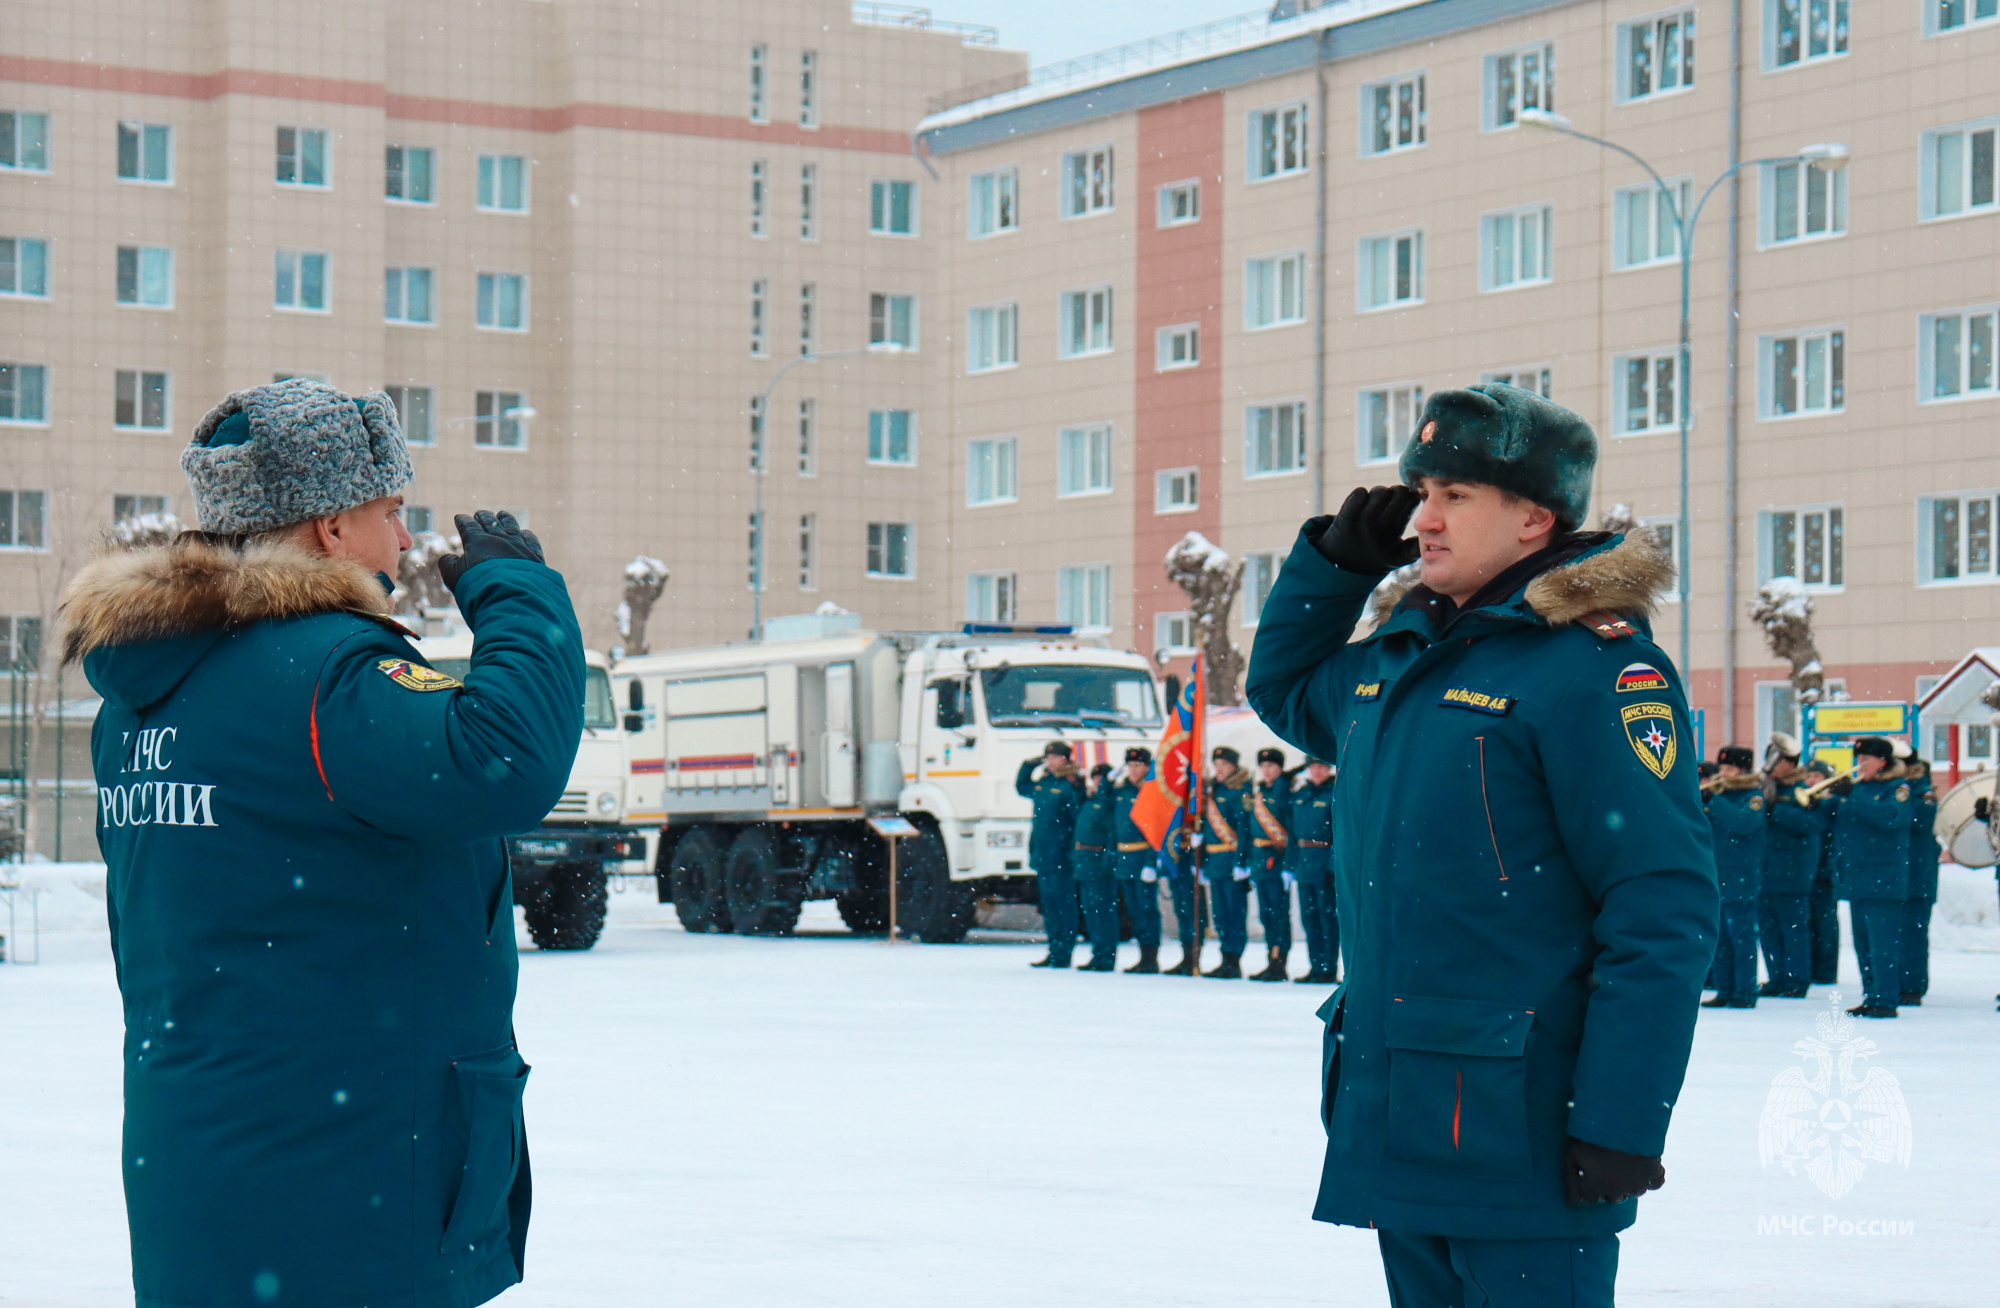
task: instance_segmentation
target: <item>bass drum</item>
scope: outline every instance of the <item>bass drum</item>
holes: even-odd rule
[[[1938,803],[1934,829],[1935,836],[1949,857],[1962,866],[1980,868],[1992,866],[1999,860],[1988,824],[1974,817],[1975,802],[1982,797],[1992,803],[2000,780],[2000,772],[1985,771],[1973,774],[1945,793]]]

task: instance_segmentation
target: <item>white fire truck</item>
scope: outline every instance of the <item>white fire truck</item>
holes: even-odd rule
[[[934,943],[960,940],[972,924],[977,901],[1035,903],[1038,895],[1026,856],[1032,806],[1015,792],[1017,769],[1055,739],[1069,742],[1079,764],[1121,763],[1127,746],[1156,743],[1162,724],[1159,694],[1146,659],[1079,641],[1068,629],[975,626],[954,634],[862,631],[854,614],[773,619],[763,641],[629,658],[614,667],[614,690],[632,746],[627,820],[660,832],[654,866],[659,893],[690,931],[777,935],[793,931],[803,900],[833,898],[845,923],[859,933],[887,929],[887,849],[866,818],[900,812],[919,829],[898,851],[897,904],[899,932]]]

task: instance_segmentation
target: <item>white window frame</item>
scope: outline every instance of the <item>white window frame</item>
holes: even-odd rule
[[[481,152],[478,157],[475,168],[475,208],[482,213],[524,216],[532,212],[532,184],[533,161],[529,155],[499,152]],[[503,203],[505,187],[504,165],[511,160],[519,163],[519,206],[508,206]],[[491,185],[489,189],[489,164]]]
[[[755,278],[751,284],[750,313],[750,353],[752,357],[763,358],[769,356],[769,291],[768,278]]]
[[[1536,108],[1553,113],[1554,39],[1543,39],[1488,53],[1482,58],[1482,129],[1487,132],[1507,131],[1519,126],[1518,115],[1523,109]],[[1535,64],[1534,98],[1530,100],[1527,87],[1528,65],[1531,59]],[[1514,69],[1511,90],[1502,84],[1502,66],[1510,62]]]
[[[529,448],[529,434],[526,418],[506,418],[508,412],[518,412],[531,407],[528,391],[507,391],[497,388],[475,391],[474,420],[474,449],[506,453],[522,453]],[[490,406],[484,415],[479,411],[482,401]],[[505,440],[511,433],[515,439],[511,444]],[[511,404],[503,402],[510,397],[514,400]],[[482,433],[488,438],[480,440]]]
[[[751,238],[767,239],[769,235],[768,215],[770,194],[769,161],[761,158],[751,160],[749,229]]]
[[[532,319],[529,274],[497,270],[479,270],[475,277],[475,327],[479,330],[512,333],[524,333],[530,330]],[[500,322],[501,287],[503,279],[512,279],[517,285],[518,324],[510,326]],[[481,321],[482,302],[490,303],[492,321]],[[489,282],[491,286],[490,297],[487,290]]]
[[[1199,323],[1190,322],[1161,327],[1156,330],[1156,372],[1163,372],[1190,369],[1199,366]]]
[[[800,240],[807,242],[817,242],[819,238],[818,220],[817,163],[801,164],[800,187],[801,216],[800,221]]]
[[[1848,168],[1821,169],[1801,160],[1761,166],[1758,171],[1759,248],[1788,247],[1844,237],[1847,233],[1848,207]],[[1813,185],[1825,186],[1822,216],[1824,229],[1816,232],[1808,229]],[[1782,199],[1789,191],[1795,234],[1781,237],[1777,228]]]
[[[1199,652],[1192,642],[1194,635],[1194,617],[1190,611],[1162,611],[1154,613],[1153,650],[1156,658],[1163,655],[1168,658],[1189,657]]]
[[[281,150],[282,137],[274,135],[274,184],[285,188],[317,191],[332,189],[334,170],[332,155],[332,134],[329,129],[287,124],[276,124],[275,133],[290,131],[294,134],[293,164],[294,178],[288,181],[277,175],[285,157]],[[305,143],[308,136],[316,136],[319,141],[319,150],[323,181],[315,182],[298,180],[304,174],[306,154]]]
[[[1545,363],[1481,371],[1481,384],[1506,384],[1538,395],[1545,399],[1552,398],[1552,366]],[[1523,379],[1531,384],[1522,386]]]
[[[399,384],[382,388],[390,397],[407,445],[422,447],[434,446],[436,442],[436,389],[427,385]],[[423,420],[421,433],[413,435],[412,416],[420,406],[422,410]],[[424,397],[421,406],[410,403],[411,398],[420,395]]]
[[[799,92],[799,126],[805,130],[817,130],[819,126],[818,99],[818,73],[817,51],[812,49],[801,50]]]
[[[967,199],[968,203],[967,236],[973,241],[1019,232],[1021,219],[1019,173],[1018,165],[1011,164],[973,174],[968,179]],[[982,227],[989,219],[991,224]]]
[[[1112,631],[1112,566],[1109,562],[1064,565],[1057,570],[1057,608],[1058,622],[1072,627],[1076,634],[1103,634]]]
[[[1195,512],[1199,509],[1200,487],[1200,468],[1193,466],[1156,470],[1154,509],[1155,516]]]
[[[1952,35],[1974,28],[2000,23],[2000,0],[1923,0],[1924,36],[1929,37]],[[1956,5],[1961,16],[1958,22],[1946,26],[1943,11],[1947,3]],[[1984,14],[1978,12],[1982,6],[1990,11]]]
[[[1359,132],[1359,153],[1362,158],[1381,157],[1421,148],[1427,143],[1427,70],[1417,69],[1365,84],[1360,89]],[[1376,132],[1384,91],[1386,91],[1387,143],[1378,147]],[[1403,120],[1406,106],[1410,112],[1407,126]]]
[[[1114,428],[1110,422],[1066,426],[1058,430],[1057,471],[1057,496],[1060,500],[1110,495],[1114,490]]]
[[[1692,180],[1689,176],[1665,179],[1677,191],[1672,205],[1656,183],[1615,188],[1612,194],[1612,265],[1615,272],[1674,265],[1679,263],[1679,226],[1672,211],[1675,204],[1684,215],[1692,202]],[[1647,227],[1647,258],[1630,261],[1632,210],[1636,201],[1643,205]],[[1666,249],[1670,240],[1673,249]]]
[[[16,413],[11,416],[0,415],[0,425],[28,427],[49,427],[50,395],[49,368],[47,364],[0,358],[0,394],[12,393],[11,403]],[[19,416],[23,405],[21,396],[24,377],[27,370],[32,370],[37,374],[35,395],[39,401],[41,413],[35,417]]]
[[[867,566],[865,575],[872,580],[912,581],[916,578],[916,555],[915,524],[909,521],[897,522],[882,521],[866,523],[866,536],[871,539],[868,550],[875,553],[881,564],[880,570],[865,559]],[[885,570],[892,562],[891,529],[901,528],[905,571],[893,572]]]
[[[1252,332],[1299,325],[1308,321],[1308,265],[1306,251],[1288,250],[1247,258],[1244,267],[1244,331]],[[1287,313],[1287,275],[1290,279],[1291,311]]]
[[[1942,222],[1988,215],[2000,211],[2000,116],[1992,116],[1925,129],[1920,138],[1919,219],[1926,222]],[[1958,208],[1947,210],[1941,207],[1941,141],[1952,136],[1960,142],[1953,168],[1961,202]],[[1982,136],[1992,160],[1990,193],[1982,203],[1975,199],[1976,161]]]
[[[1059,216],[1063,220],[1083,219],[1115,212],[1115,151],[1113,142],[1100,142],[1062,153],[1060,159],[1058,182]],[[1077,197],[1073,184],[1079,181],[1083,184],[1081,207],[1072,207]],[[1100,187],[1097,166],[1101,160],[1103,172]]]
[[[1845,412],[1845,354],[1844,327],[1838,324],[1762,334],[1757,339],[1757,397],[1759,421],[1784,421],[1827,417]],[[1794,371],[1799,407],[1785,412],[1778,411],[1775,378],[1778,344],[1782,341],[1797,341]],[[1810,385],[1811,341],[1823,340],[1822,354],[1827,400],[1826,405],[1809,407],[1807,389]]]
[[[1681,373],[1678,346],[1620,352],[1612,357],[1609,395],[1613,435],[1618,436],[1646,436],[1678,431],[1685,416],[1686,385]],[[1630,409],[1628,402],[1628,364],[1643,361],[1646,368],[1644,385],[1646,425],[1629,425]],[[1666,366],[1666,375],[1673,379],[1673,414],[1669,421],[1660,420],[1658,390],[1663,362]]]
[[[818,588],[819,549],[817,516],[816,512],[801,512],[799,526],[799,589],[803,592],[816,592]]]
[[[1019,621],[1018,575],[1012,571],[977,571],[966,574],[965,620],[974,623],[1010,624]]]
[[[2000,580],[2000,545],[1996,544],[1995,533],[2000,531],[2000,492],[1993,489],[1971,489],[1920,495],[1917,500],[1916,557],[1918,586],[1923,587],[1947,587],[1971,585],[1990,585]],[[1956,575],[1939,576],[1937,564],[1937,511],[1944,504],[1956,505],[1956,517],[1953,567]],[[1986,521],[1986,570],[1973,571],[1973,522],[1976,509],[1983,508]]]
[[[919,212],[919,186],[915,180],[888,178],[877,178],[870,181],[870,207],[868,231],[870,235],[904,239],[917,239],[921,234]],[[907,211],[908,225],[907,230],[899,230],[890,225],[876,226],[878,214],[886,224],[893,220],[893,194],[896,187],[906,188],[908,195]]]
[[[971,306],[967,319],[967,373],[972,374],[1007,370],[1017,367],[1019,362],[1019,307],[1016,301]]]
[[[1357,313],[1385,312],[1423,305],[1425,301],[1424,270],[1424,228],[1410,227],[1392,231],[1373,233],[1360,238],[1357,248]],[[1387,297],[1371,304],[1376,274],[1373,264],[1373,254],[1379,243],[1387,244],[1391,266],[1388,276],[1394,290],[1400,275],[1394,266],[1397,256],[1396,245],[1405,240],[1412,241],[1412,295],[1406,298]]]
[[[137,432],[162,432],[171,430],[173,422],[172,408],[173,390],[171,373],[165,369],[136,367],[114,369],[114,397],[113,426],[115,430]],[[147,378],[159,378],[160,420],[156,423],[144,423],[144,394]],[[121,393],[130,378],[133,421],[123,422],[118,420],[118,406],[125,402]]]
[[[1109,282],[1063,292],[1059,299],[1058,357],[1065,360],[1110,354],[1115,348],[1114,320],[1115,304],[1113,287]]]
[[[1619,24],[1617,32],[1616,63],[1616,99],[1619,104],[1649,103],[1688,92],[1695,86],[1694,70],[1697,34],[1696,7],[1688,6],[1654,13]],[[1649,86],[1642,90],[1636,87],[1634,41],[1644,35],[1649,61]],[[1662,57],[1670,42],[1675,43],[1677,56],[1671,63],[1675,80],[1674,86],[1661,86],[1669,62]]]
[[[1386,465],[1396,463],[1413,435],[1427,394],[1424,383],[1416,380],[1402,380],[1361,387],[1356,394],[1356,435],[1355,458],[1357,466]],[[1375,417],[1382,417],[1385,453],[1375,452]]]
[[[133,493],[114,493],[111,519],[114,524],[131,520],[151,514],[163,515],[171,511],[171,498],[167,494]]]
[[[889,467],[915,467],[918,461],[918,432],[917,409],[876,406],[869,409],[866,454],[866,461],[870,466]],[[907,457],[899,459],[892,456],[894,416],[898,414],[906,415],[904,436]],[[879,443],[882,453],[878,456],[876,452]]]
[[[385,144],[384,165],[384,200],[388,204],[430,207],[437,203],[436,197],[438,177],[435,147],[399,144]],[[409,191],[410,160],[413,155],[423,155],[427,158],[425,178],[430,195],[423,199],[412,199],[405,195],[392,195],[388,193],[389,164],[388,155],[389,150],[401,151],[403,155],[399,170],[404,190]]]
[[[1254,185],[1309,173],[1311,164],[1309,111],[1306,102],[1301,99],[1253,109],[1246,116],[1246,183]],[[1267,129],[1272,153],[1270,171],[1264,171]]]
[[[1832,593],[1844,590],[1844,503],[1834,503],[1771,507],[1758,512],[1756,519],[1756,554],[1757,578],[1760,585],[1781,576],[1790,577],[1811,593]],[[1807,552],[1814,538],[1818,539],[1820,580],[1809,580],[1806,574],[1809,569]],[[1790,540],[1781,542],[1780,526],[1787,528]],[[1780,557],[1780,543],[1786,543],[1786,557]]]
[[[1244,409],[1243,450],[1243,474],[1247,481],[1304,474],[1309,465],[1311,434],[1307,403],[1303,398],[1294,398],[1246,405]],[[1272,459],[1267,463],[1258,450],[1267,435]],[[1283,455],[1282,442],[1288,439],[1291,445],[1291,462],[1281,462]],[[1283,431],[1287,416],[1292,425],[1288,438]],[[1268,424],[1269,432],[1261,430]]]
[[[1552,227],[1553,203],[1541,203],[1488,212],[1480,218],[1480,285],[1483,293],[1498,293],[1549,284],[1553,280],[1551,264],[1553,249]],[[1531,241],[1527,228],[1535,228],[1532,249],[1539,271],[1535,276],[1524,275]],[[1504,271],[1511,280],[1500,281]],[[1503,231],[1505,235],[1505,249],[1502,244]]]
[[[1987,304],[1921,314],[1918,320],[1918,403],[1923,404],[1952,404],[2000,398],[2000,304]],[[1948,321],[1954,322],[1952,349],[1955,390],[1942,394],[1938,392],[1939,324]],[[1981,353],[1984,358],[1983,376],[1976,365]]]
[[[1161,229],[1194,224],[1200,222],[1200,182],[1197,177],[1160,185],[1157,191],[1158,200],[1157,225]]]
[[[1267,601],[1282,567],[1284,555],[1278,551],[1245,551],[1242,557],[1244,563],[1239,624],[1245,628],[1255,629],[1260,623],[1262,608]]]
[[[0,494],[10,498],[7,516],[12,525],[11,539],[0,542],[0,552],[45,552],[50,548],[49,511],[50,494],[47,489],[30,487],[0,487]],[[39,539],[28,543],[21,543],[23,534],[21,529],[25,516],[22,511],[22,499],[27,496],[35,497],[38,515]]]
[[[387,267],[384,271],[384,323],[402,326],[435,327],[437,323],[437,277],[435,268],[408,265]],[[423,318],[409,317],[410,286],[412,274],[423,274],[426,306],[430,316]],[[392,313],[388,281],[391,274],[399,275],[397,296],[400,313]]]
[[[1846,57],[1849,51],[1846,47],[1832,48],[1848,37],[1832,25],[1832,15],[1849,10],[1849,0],[1762,0],[1762,70],[1767,73],[1780,72],[1819,64]],[[1779,42],[1779,14],[1782,6],[1797,11],[1799,22],[1799,53],[1796,58],[1782,63]],[[1813,10],[1823,4],[1829,17],[1828,50],[1815,54],[1811,48],[1811,21]]]
[[[1019,498],[1019,465],[1017,436],[1002,436],[971,438],[966,441],[966,467],[965,504],[969,509],[1016,503]]]
[[[50,115],[47,111],[21,108],[4,108],[0,113],[12,118],[15,156],[13,161],[0,160],[0,172],[13,172],[43,175],[51,171]],[[39,119],[39,139],[41,150],[41,161],[39,165],[19,162],[23,156],[21,123],[22,119]]]
[[[906,351],[915,351],[918,344],[919,328],[918,295],[888,292],[870,292],[870,344],[896,344]],[[900,300],[906,302],[907,328],[907,340],[898,341],[895,336],[896,303]],[[876,335],[875,303],[877,299],[882,300],[881,335]]]
[[[273,309],[278,312],[326,315],[332,313],[332,256],[330,252],[281,246],[274,254],[274,278]],[[317,307],[299,303],[305,282],[304,273],[305,261],[308,257],[321,260],[320,281],[325,302]],[[292,261],[292,282],[294,293],[293,302],[287,303],[278,300],[279,273],[276,262],[289,256]]]
[[[14,289],[0,289],[0,298],[45,301],[50,300],[49,279],[48,241],[44,238],[15,235],[3,235],[0,239],[13,244]],[[23,252],[31,246],[40,251],[35,261],[40,271],[41,289],[37,291],[21,289],[27,280],[25,272],[31,262]]]
[[[800,398],[798,411],[799,425],[798,475],[803,478],[815,478],[818,472],[817,461],[818,450],[817,433],[817,402],[815,397]]]
[[[1659,597],[1663,602],[1678,604],[1680,597],[1678,577],[1687,564],[1679,540],[1679,516],[1675,514],[1645,516],[1639,519],[1639,526],[1653,531],[1655,541],[1660,542],[1676,568],[1676,582],[1668,591]]]
[[[174,250],[169,246],[121,245],[116,248],[116,260],[122,264],[127,250],[133,251],[133,281],[135,298],[130,300],[117,298],[118,287],[116,283],[122,279],[122,270],[114,269],[114,299],[118,308],[169,311],[175,307],[176,295]],[[160,280],[164,286],[165,298],[161,300],[144,299],[148,279],[146,266],[150,255],[165,265]]]
[[[117,171],[117,180],[125,184],[170,187],[175,183],[174,132],[172,124],[134,119],[120,119],[116,125],[118,158],[114,160],[115,168],[122,167],[122,154],[125,135],[129,132],[136,136],[139,173],[130,176]],[[148,133],[157,131],[165,134],[165,175],[161,177],[146,176],[147,154],[146,146]]]
[[[750,77],[748,119],[751,123],[761,125],[769,123],[769,70],[768,45],[764,43],[753,43],[750,48]]]
[[[799,307],[800,341],[800,353],[802,357],[814,355],[815,351],[817,316],[817,286],[815,282],[803,282],[800,287]]]

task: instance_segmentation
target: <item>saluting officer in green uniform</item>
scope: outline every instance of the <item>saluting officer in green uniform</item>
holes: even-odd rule
[[[1648,634],[1648,613],[1670,584],[1671,564],[1649,541],[1576,530],[1585,519],[1597,442],[1581,418],[1523,389],[1486,385],[1431,395],[1400,464],[1403,487],[1356,490],[1335,516],[1307,521],[1264,608],[1248,679],[1249,704],[1283,739],[1341,767],[1332,846],[1348,957],[1347,982],[1323,1005],[1322,1116],[1329,1136],[1316,1219],[1377,1230],[1392,1302],[1402,1308],[1478,1303],[1493,1308],[1610,1308],[1619,1231],[1635,1221],[1637,1196],[1662,1184],[1665,1133],[1683,1078],[1718,916],[1715,872],[1679,674]],[[1352,639],[1356,622],[1386,572],[1421,558],[1423,579],[1368,638]]]
[[[1032,818],[1029,845],[1029,866],[1036,876],[1039,902],[1048,943],[1048,953],[1030,966],[1068,970],[1071,965],[1079,920],[1076,878],[1073,869],[1073,833],[1084,796],[1080,770],[1073,764],[1071,747],[1064,741],[1049,742],[1040,760],[1024,760],[1017,771],[1016,792],[1032,802]]]
[[[1290,841],[1291,775],[1284,770],[1285,756],[1283,750],[1267,747],[1258,751],[1258,779],[1248,802],[1255,837],[1250,842],[1251,883],[1257,896],[1259,917],[1267,949],[1267,966],[1248,979],[1263,982],[1289,981],[1288,958],[1291,941],[1291,875],[1286,866],[1286,848]]]
[[[1298,886],[1300,909],[1310,969],[1298,982],[1310,984],[1331,984],[1336,981],[1339,950],[1339,930],[1329,856],[1333,829],[1333,810],[1336,781],[1332,768],[1322,759],[1308,757],[1303,779],[1293,794],[1288,865]]]

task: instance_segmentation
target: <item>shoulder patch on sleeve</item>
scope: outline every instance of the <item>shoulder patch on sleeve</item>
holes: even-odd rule
[[[378,670],[401,686],[414,691],[425,692],[463,688],[463,682],[425,665],[398,658],[386,658],[378,661],[375,665]]]
[[[1671,773],[1677,757],[1677,744],[1673,711],[1669,705],[1655,702],[1642,702],[1624,706],[1620,711],[1620,719],[1629,743],[1640,760],[1657,779],[1663,780]]]
[[[1601,639],[1610,640],[1636,635],[1638,630],[1625,620],[1605,611],[1596,611],[1583,615],[1578,621]]]
[[[1664,691],[1668,689],[1669,683],[1661,672],[1650,664],[1635,662],[1626,666],[1617,677],[1615,685],[1616,692],[1621,694]]]

